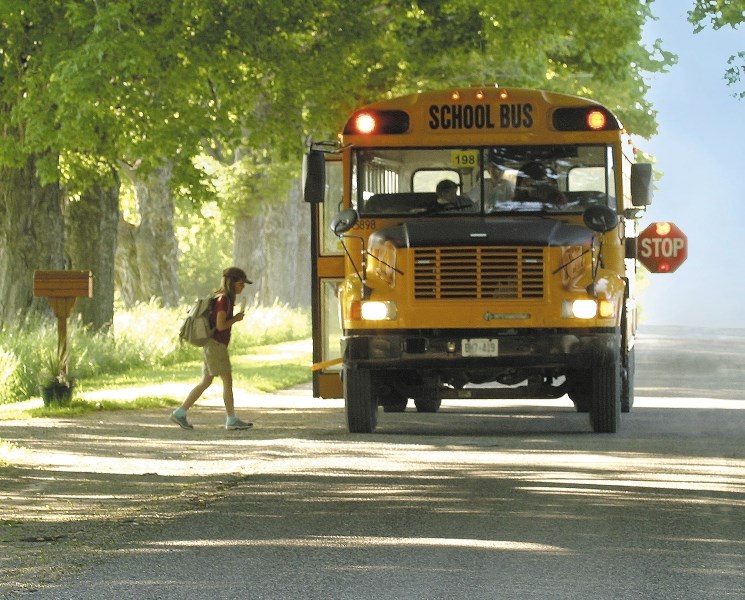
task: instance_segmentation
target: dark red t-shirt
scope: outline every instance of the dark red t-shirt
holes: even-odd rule
[[[226,320],[233,318],[233,306],[229,298],[225,295],[219,295],[215,302],[210,320],[211,326],[216,328],[217,313],[221,311],[226,311]],[[229,344],[231,336],[231,328],[221,331],[216,330],[212,337],[217,341],[226,345]]]

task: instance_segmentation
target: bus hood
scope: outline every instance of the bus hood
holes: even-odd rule
[[[593,232],[585,226],[549,219],[506,217],[495,220],[481,218],[449,219],[420,219],[377,231],[370,236],[371,246],[388,242],[399,248],[454,246],[565,246],[591,245]]]

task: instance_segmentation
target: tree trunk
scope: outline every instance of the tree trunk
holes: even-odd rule
[[[31,156],[21,169],[5,167],[0,168],[0,299],[0,323],[14,321],[27,311],[52,313],[45,298],[32,298],[33,272],[40,269],[64,269],[64,232],[60,189],[57,183],[41,186],[36,175],[35,157]]]
[[[117,278],[125,305],[130,306],[136,302],[147,302],[154,298],[159,299],[164,306],[177,306],[179,299],[179,289],[177,275],[178,248],[174,228],[174,207],[169,188],[172,166],[167,164],[142,176],[135,170],[126,171],[133,184],[141,221],[139,225],[120,222],[117,258]]]
[[[137,264],[136,248],[134,236],[138,227],[126,221],[120,216],[118,221],[117,232],[117,242],[115,256],[115,289],[119,291],[122,302],[129,309],[137,303],[138,295],[138,284],[139,276]]]
[[[93,299],[81,298],[77,301],[75,309],[81,316],[84,323],[92,325],[97,330],[109,329],[113,321],[114,279],[114,269],[119,209],[119,181],[115,173],[108,187],[97,183],[84,192],[79,200],[69,202],[66,207],[67,241],[65,251],[72,269],[92,271],[94,278]]]
[[[293,307],[308,307],[310,303],[311,280],[310,275],[310,231],[309,212],[306,205],[302,202],[300,181],[293,183],[287,202],[276,205],[265,203],[257,216],[243,216],[236,218],[233,255],[235,264],[245,270],[255,285],[249,287],[249,299],[253,295],[261,305],[271,305],[275,300]]]

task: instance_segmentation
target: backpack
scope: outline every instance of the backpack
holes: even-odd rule
[[[214,305],[215,297],[211,296],[209,297],[197,299],[190,309],[180,328],[179,334],[179,338],[195,346],[203,347],[212,336],[215,330],[210,323],[210,319]]]

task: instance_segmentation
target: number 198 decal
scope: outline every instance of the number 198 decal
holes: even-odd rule
[[[451,153],[451,166],[455,168],[470,167],[474,167],[478,165],[478,150],[453,150]]]

